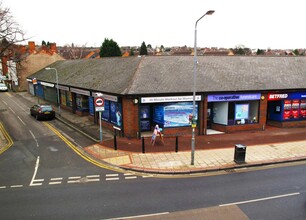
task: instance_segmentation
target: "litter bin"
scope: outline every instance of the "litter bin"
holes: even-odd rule
[[[241,144],[236,144],[235,146],[234,161],[237,163],[243,163],[245,162],[246,146]]]

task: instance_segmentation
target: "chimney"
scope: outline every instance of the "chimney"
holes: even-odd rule
[[[53,53],[57,53],[57,50],[56,43],[50,43],[50,52]]]
[[[28,44],[29,53],[31,54],[35,52],[35,42],[33,41],[29,41]]]

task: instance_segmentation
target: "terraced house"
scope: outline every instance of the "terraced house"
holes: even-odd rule
[[[146,57],[109,58],[84,60],[68,60],[58,61],[48,66],[58,71],[60,103],[61,107],[71,111],[80,117],[90,117],[94,123],[98,123],[98,118],[94,106],[94,97],[97,92],[102,93],[105,100],[105,109],[102,113],[102,125],[110,129],[114,126],[120,127],[124,136],[134,138],[139,137],[143,132],[150,131],[157,124],[162,127],[165,135],[178,135],[191,134],[190,117],[192,113],[193,87],[193,56],[148,56]],[[267,123],[279,127],[306,126],[306,58],[302,57],[216,56],[199,56],[197,65],[196,100],[197,135],[207,135],[207,129],[212,129],[224,132],[232,132],[244,130],[264,130]],[[28,77],[28,91],[32,94],[53,103],[57,102],[56,78],[54,74],[47,70],[42,69]],[[37,79],[37,84],[33,85],[33,78]]]

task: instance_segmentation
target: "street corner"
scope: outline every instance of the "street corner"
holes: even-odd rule
[[[124,152],[110,149],[102,145],[98,144],[93,144],[95,145],[91,145],[84,148],[85,152],[86,152],[90,155],[104,162],[117,166],[127,165],[132,163],[131,157],[130,157],[129,153]]]

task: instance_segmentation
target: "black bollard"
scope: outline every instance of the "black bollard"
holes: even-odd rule
[[[114,135],[114,150],[117,150],[117,145],[116,136],[116,132]]]
[[[175,152],[178,152],[178,136],[176,136],[176,143],[175,148]]]
[[[142,153],[145,153],[145,144],[144,137],[142,137]]]

